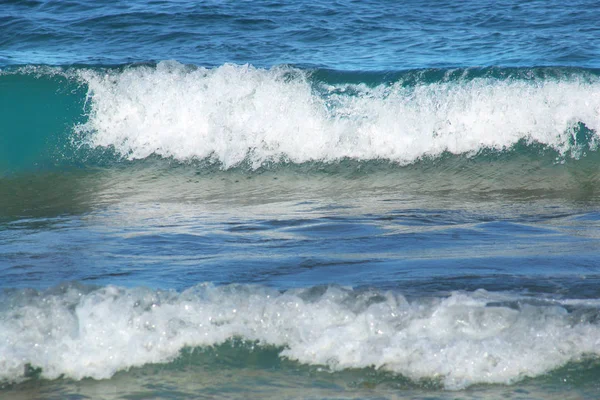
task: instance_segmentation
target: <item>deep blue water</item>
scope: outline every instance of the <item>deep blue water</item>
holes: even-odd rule
[[[0,397],[20,399],[104,398],[191,398],[596,399],[600,390],[600,35],[597,1],[412,2],[363,1],[311,2],[170,1],[3,1],[0,10]]]
[[[600,5],[594,0],[572,2],[550,1],[466,1],[462,2],[428,1],[378,1],[292,2],[264,1],[254,2],[208,1],[202,2],[180,1],[10,1],[4,1],[1,19],[3,35],[0,44],[0,62],[5,65],[36,64],[118,64],[176,59],[181,62],[214,67],[227,63],[250,64],[262,67],[285,64],[356,71],[487,66],[493,65],[530,67],[544,65],[596,67],[599,52],[597,16]]]

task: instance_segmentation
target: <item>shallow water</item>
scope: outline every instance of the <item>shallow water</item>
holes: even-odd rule
[[[599,161],[600,91],[595,4],[581,1],[567,5],[552,2],[475,4],[351,2],[282,4],[169,1],[111,3],[27,1],[6,3],[0,12],[0,333],[0,394],[8,398],[205,398],[596,399],[598,391],[600,343],[600,166]]]

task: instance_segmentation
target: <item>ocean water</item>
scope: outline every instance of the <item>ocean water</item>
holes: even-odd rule
[[[0,3],[0,397],[4,399],[562,399],[600,398],[600,49],[599,4],[594,1],[311,1],[95,1],[5,0]]]

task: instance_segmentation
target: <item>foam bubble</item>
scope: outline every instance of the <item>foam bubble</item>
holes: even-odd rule
[[[369,367],[391,371],[418,380],[424,378],[439,379],[448,389],[460,389],[476,383],[510,383],[528,376],[536,376],[587,355],[600,356],[600,328],[592,317],[575,316],[555,302],[530,304],[517,296],[479,291],[472,293],[454,293],[448,297],[409,301],[399,294],[390,292],[360,291],[337,287],[300,289],[281,292],[266,287],[239,285],[217,287],[205,283],[180,293],[137,288],[127,289],[111,286],[95,289],[73,286],[43,293],[28,291],[5,294],[0,312],[0,380],[16,381],[22,379],[26,367],[41,368],[41,375],[52,380],[63,376],[75,379],[90,377],[97,379],[109,378],[118,371],[149,363],[168,362],[177,357],[182,348],[215,345],[236,338],[282,347],[281,356],[307,364],[324,365],[334,370]],[[511,298],[510,306],[502,303],[507,297]]]
[[[406,85],[401,81],[392,84],[369,87],[363,84],[343,84],[329,85],[313,82],[307,72],[287,67],[277,67],[267,70],[248,66],[224,65],[215,69],[192,68],[173,62],[161,62],[156,67],[138,66],[119,71],[96,72],[88,70],[79,71],[79,77],[88,85],[89,121],[77,129],[90,146],[112,147],[121,155],[130,159],[144,158],[154,154],[179,160],[210,159],[228,168],[246,161],[257,167],[264,163],[285,160],[297,163],[316,161],[330,162],[344,158],[363,160],[384,159],[403,164],[428,156],[437,156],[446,151],[457,154],[474,153],[483,149],[505,149],[522,140],[544,144],[564,153],[576,144],[578,127],[584,126],[592,132],[591,145],[595,148],[600,127],[600,82],[574,78],[537,80],[501,80],[489,78],[463,79]]]

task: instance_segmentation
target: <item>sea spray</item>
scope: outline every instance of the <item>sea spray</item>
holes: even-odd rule
[[[478,383],[511,383],[526,377],[534,377],[586,356],[600,356],[600,328],[597,323],[597,304],[594,313],[579,313],[572,299],[533,300],[517,294],[483,291],[451,293],[448,297],[427,297],[408,300],[400,294],[389,291],[357,290],[335,286],[295,289],[282,292],[266,287],[240,284],[224,286],[201,284],[180,292],[109,286],[95,288],[78,285],[68,285],[42,292],[30,290],[4,292],[0,322],[0,331],[5,339],[0,344],[3,360],[0,364],[0,377],[5,381],[21,380],[27,368],[40,369],[41,376],[51,379],[62,377],[106,379],[118,371],[150,363],[165,363],[174,360],[183,348],[213,346],[237,338],[260,345],[282,347],[281,356],[307,364],[325,366],[333,370],[373,367],[418,380],[426,378],[440,380],[447,389],[460,389]]]
[[[333,84],[312,80],[309,72],[287,67],[278,67],[268,70],[247,66],[225,65],[214,69],[192,68],[173,62],[163,62],[154,67],[137,67],[103,73],[82,71],[80,75],[89,87],[88,95],[90,106],[89,120],[77,129],[90,146],[111,147],[127,159],[145,158],[154,154],[179,160],[212,159],[229,169],[247,160],[256,168],[267,163],[285,161],[299,163],[316,161],[331,162],[343,159],[368,160],[387,160],[403,165],[425,157],[437,157],[446,152],[457,154],[474,154],[486,149],[505,150],[521,141],[542,144],[564,154],[584,139],[584,148],[595,150],[600,122],[600,82],[597,78],[571,77],[563,79],[503,79],[482,77],[422,82],[406,85],[402,78],[390,83],[371,86],[363,84]]]

